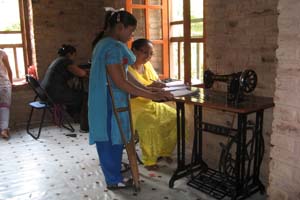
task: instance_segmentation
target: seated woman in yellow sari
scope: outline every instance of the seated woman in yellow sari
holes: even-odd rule
[[[176,110],[173,108],[163,103],[153,102],[152,100],[140,97],[130,99],[132,112],[133,126],[137,131],[139,138],[141,150],[142,150],[142,160],[145,167],[149,170],[158,170],[157,160],[160,158],[164,158],[168,163],[172,162],[171,155],[176,145],[177,132],[176,121]],[[164,87],[163,83],[159,82],[159,78],[153,67],[149,61],[151,59],[153,52],[153,46],[150,40],[144,39],[137,39],[132,44],[132,50],[136,56],[136,60],[134,64],[128,68],[129,71],[137,81],[145,86],[156,87]]]

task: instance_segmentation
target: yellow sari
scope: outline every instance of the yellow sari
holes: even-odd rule
[[[148,99],[140,97],[130,99],[131,106],[133,126],[138,132],[139,139],[142,152],[142,160],[145,166],[155,165],[158,157],[166,157],[171,155],[176,145],[177,132],[176,121],[176,110],[173,108],[163,103],[158,103]],[[138,81],[144,85],[150,85],[152,82],[152,80],[157,80],[158,76],[150,62],[147,62],[144,66],[144,74],[139,74],[133,67],[129,66],[128,70]]]

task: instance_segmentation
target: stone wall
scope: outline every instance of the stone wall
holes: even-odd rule
[[[77,63],[85,63],[91,58],[91,43],[96,34],[100,29],[102,25],[102,16],[104,12],[103,7],[103,2],[98,0],[80,1],[82,0],[65,1],[43,0],[38,0],[32,2],[34,30],[34,36],[36,47],[36,53],[38,73],[40,78],[42,78],[48,66],[57,55],[57,50],[63,44],[70,44],[76,47],[77,51]]]
[[[300,74],[300,39],[299,35],[300,29],[299,23],[300,19],[299,11],[300,7],[300,2],[296,0],[279,0],[278,10],[279,14],[278,23],[279,31],[277,56],[278,58],[278,66],[276,72],[275,108],[274,111],[273,132],[271,136],[271,144],[270,181],[269,194],[271,200],[300,200],[300,112],[300,107],[299,102],[300,96],[300,92],[299,88],[300,82],[299,78]]]

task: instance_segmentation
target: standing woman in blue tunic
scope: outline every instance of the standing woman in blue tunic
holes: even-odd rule
[[[121,166],[123,147],[123,143],[121,137],[120,132],[112,106],[112,98],[109,92],[108,80],[114,97],[114,102],[117,107],[127,107],[129,102],[127,101],[130,94],[134,96],[139,96],[158,101],[172,99],[171,93],[161,91],[157,92],[153,92],[140,84],[128,81],[127,76],[127,67],[135,62],[135,56],[125,44],[132,37],[137,25],[137,21],[133,15],[126,11],[111,11],[107,12],[105,25],[99,41],[95,45],[92,57],[92,64],[90,72],[89,89],[89,98],[88,107],[90,134],[90,144],[96,144],[98,154],[101,168],[103,172],[108,189],[117,189],[132,186],[132,182],[122,176],[121,171]],[[130,117],[128,112],[123,112],[119,114],[122,127],[125,133],[126,140],[129,140],[131,135],[130,124]]]

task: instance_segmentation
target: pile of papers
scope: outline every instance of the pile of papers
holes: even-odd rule
[[[195,91],[190,90],[190,87],[184,84],[184,82],[179,80],[180,81],[174,81],[166,83],[166,87],[162,89],[166,91],[170,91],[174,96],[175,97],[185,96],[197,94],[198,92],[197,90]]]

